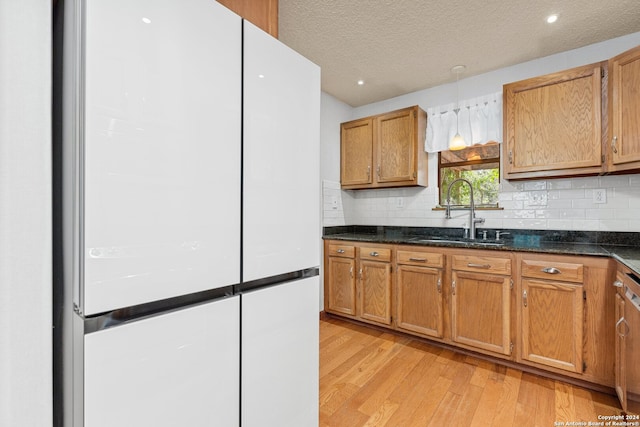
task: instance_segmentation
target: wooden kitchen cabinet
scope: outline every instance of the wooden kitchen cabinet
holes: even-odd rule
[[[624,266],[619,265],[614,286],[616,290],[615,299],[615,314],[613,327],[615,332],[615,389],[620,401],[623,411],[629,410],[629,406],[633,405],[632,411],[640,407],[640,367],[637,356],[640,352],[640,279]]]
[[[613,373],[614,344],[612,334],[606,329],[611,327],[610,319],[614,318],[614,292],[603,283],[610,283],[613,270],[610,260],[605,258],[536,254],[523,254],[518,257],[520,271],[517,315],[518,323],[518,362],[549,368],[557,373],[567,372],[600,384],[612,385]]]
[[[278,32],[279,28],[278,21],[278,0],[216,0],[238,15],[246,19],[274,37],[278,39]]]
[[[451,337],[454,342],[477,349],[503,355],[511,355],[511,291],[512,287],[511,272],[511,257],[494,257],[478,251],[468,251],[452,256],[451,311]]]
[[[560,72],[508,84],[503,86],[504,106],[504,141],[503,145],[504,175],[507,179],[537,178],[600,174],[603,168],[602,134],[601,130],[602,76],[604,64],[597,63]]]
[[[392,283],[391,248],[372,246],[365,246],[358,248],[359,283],[358,300],[359,305],[358,316],[364,320],[385,325],[391,325],[391,303]]]
[[[391,325],[392,266],[391,262],[392,252],[390,247],[370,244],[363,246],[354,242],[325,241],[325,311],[332,313],[387,326]]]
[[[427,251],[410,248],[399,248],[397,252],[396,291],[396,329],[407,331],[429,337],[442,338],[444,333],[444,312],[443,281],[444,255],[431,249]]]
[[[379,115],[360,119],[341,124],[341,185],[343,189],[356,189],[413,186],[427,186],[427,155],[423,148],[426,132],[426,113],[417,106],[415,106]]]
[[[609,99],[608,112],[610,135],[609,134],[608,172],[614,172],[640,170],[640,46],[621,54],[609,60],[608,76],[609,82]]]
[[[356,316],[356,273],[355,250],[355,246],[336,243],[325,243],[325,269],[326,273],[325,288],[325,311],[338,314],[352,316]]]

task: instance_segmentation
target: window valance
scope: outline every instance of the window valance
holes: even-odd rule
[[[449,149],[449,141],[455,136],[457,127],[457,118],[459,132],[462,136],[467,146],[478,144],[485,144],[492,141],[502,143],[502,91],[493,94],[471,99],[463,100],[459,102],[427,109],[427,132],[425,146],[425,152],[434,153]]]

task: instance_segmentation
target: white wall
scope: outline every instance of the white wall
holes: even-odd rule
[[[22,0],[18,1],[0,1],[0,426],[52,426],[52,343],[51,202],[51,0]]]
[[[498,204],[505,209],[494,211],[483,211],[478,215],[487,219],[484,228],[553,229],[599,231],[640,231],[640,222],[636,210],[640,204],[640,175],[613,176],[529,181],[502,181]],[[327,158],[328,164],[323,164],[324,225],[384,225],[450,227],[460,227],[468,215],[463,212],[454,212],[454,219],[445,220],[443,211],[432,211],[438,199],[437,178],[437,155],[429,155],[429,188],[341,191],[339,185],[339,159]],[[640,44],[640,32],[626,36],[460,80],[460,99],[466,99],[501,91],[503,84],[587,64],[605,60]],[[423,109],[456,101],[456,88],[454,83],[436,87],[353,109],[350,119],[381,113],[413,105],[420,105]],[[331,148],[323,147],[324,151],[339,149],[339,125],[335,124],[335,138],[321,138],[321,144],[332,144]],[[593,203],[593,189],[606,189],[606,203]],[[331,128],[330,124],[323,123],[323,128]],[[323,112],[323,119],[331,115]],[[337,206],[332,202],[337,199]]]

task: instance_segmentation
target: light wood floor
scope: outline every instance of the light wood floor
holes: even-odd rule
[[[554,422],[585,421],[598,422],[598,415],[620,415],[621,409],[615,397],[530,374],[427,344],[423,342],[331,318],[320,322],[320,427],[399,426],[554,426]]]

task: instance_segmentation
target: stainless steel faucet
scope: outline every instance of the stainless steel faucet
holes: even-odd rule
[[[451,182],[448,188],[447,193],[447,201],[445,213],[445,217],[448,219],[451,219],[451,208],[450,197],[451,187],[458,182],[464,182],[469,185],[470,191],[470,200],[469,219],[470,235],[468,239],[475,240],[476,228],[476,224],[484,223],[484,218],[475,218],[475,206],[473,190],[472,184],[469,180],[462,178],[458,178]]]

